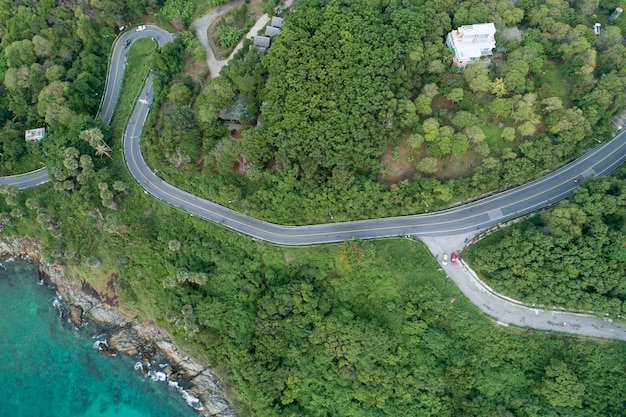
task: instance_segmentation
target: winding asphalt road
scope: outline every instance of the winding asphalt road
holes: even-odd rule
[[[125,160],[129,170],[146,192],[167,203],[204,219],[219,223],[235,231],[249,235],[255,239],[281,245],[293,246],[337,242],[352,239],[368,239],[404,235],[417,236],[425,242],[434,254],[446,252],[481,230],[549,205],[572,194],[577,185],[575,178],[608,174],[626,159],[626,131],[575,161],[539,179],[496,195],[454,208],[427,214],[303,226],[284,226],[270,223],[249,217],[179,189],[161,179],[149,168],[140,151],[140,136],[153,99],[152,76],[149,75],[137,101],[125,134],[124,149]],[[531,309],[494,293],[478,280],[466,266],[455,268],[448,264],[443,271],[453,278],[467,297],[483,311],[503,322],[519,324],[523,326],[626,340],[626,326],[618,325],[587,315]],[[105,96],[99,116],[108,124],[121,87],[125,53],[124,45],[127,39],[133,40],[144,37],[153,37],[160,45],[173,39],[169,33],[155,26],[149,26],[142,32],[129,31],[120,36],[113,51]]]
[[[0,184],[6,184],[16,186],[19,190],[24,189],[47,183],[50,180],[48,172],[46,168],[41,168],[41,169],[22,174],[12,176],[0,177]]]

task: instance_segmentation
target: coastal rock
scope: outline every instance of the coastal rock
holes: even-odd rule
[[[195,376],[205,370],[205,367],[196,362],[187,355],[180,351],[174,344],[170,338],[165,335],[158,329],[154,326],[150,325],[144,326],[134,326],[142,339],[153,341],[157,348],[175,364],[184,371],[187,376]]]
[[[73,304],[69,306],[69,317],[70,321],[74,324],[74,326],[78,327],[82,326],[83,322],[83,314],[84,312],[82,308],[78,305]]]
[[[237,415],[229,403],[224,399],[226,398],[221,381],[216,376],[211,368],[208,368],[196,376],[190,381],[192,387],[187,390],[189,394],[200,399],[203,404],[206,413],[211,416],[228,417],[233,417]]]
[[[202,365],[176,347],[170,338],[151,322],[144,325],[137,322],[135,318],[125,316],[113,308],[118,304],[102,298],[87,282],[67,277],[62,266],[45,262],[41,257],[39,242],[35,239],[13,236],[0,237],[0,255],[17,257],[33,260],[38,263],[40,273],[47,283],[53,286],[77,317],[85,316],[98,323],[120,327],[106,342],[100,342],[97,349],[105,355],[115,356],[115,350],[134,356],[141,351],[142,346],[147,346],[142,359],[150,359],[153,355],[153,351],[147,348],[151,342],[173,363],[168,370],[170,381],[186,379],[190,380],[189,394],[200,399],[204,407],[200,414],[207,417],[237,417],[224,391],[223,385],[213,370]]]
[[[140,350],[144,342],[139,337],[136,331],[131,327],[126,327],[118,330],[109,337],[107,341],[110,349],[130,355],[136,355]]]

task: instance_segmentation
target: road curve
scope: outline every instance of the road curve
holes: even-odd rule
[[[179,189],[161,179],[149,168],[140,151],[140,136],[153,99],[152,78],[151,74],[147,79],[136,103],[124,136],[124,157],[129,171],[146,192],[167,203],[204,219],[213,221],[262,241],[291,246],[338,242],[351,239],[367,239],[403,235],[417,236],[426,242],[433,254],[451,250],[450,239],[471,236],[484,229],[546,206],[571,195],[578,184],[573,181],[577,178],[608,174],[626,160],[626,131],[569,164],[535,181],[468,204],[434,213],[357,221],[301,226],[281,226],[249,217]],[[626,340],[626,327],[597,319],[593,316],[562,312],[547,311],[529,308],[490,291],[475,277],[466,279],[473,272],[464,266],[455,270],[449,265],[444,269],[455,281],[463,293],[482,310],[502,321],[529,327]],[[126,52],[124,46],[127,39],[134,40],[145,37],[152,37],[161,45],[171,40],[173,35],[155,26],[148,26],[143,32],[128,31],[118,38],[111,59],[107,87],[99,115],[106,123],[110,122],[121,86]],[[36,172],[14,177],[23,189],[30,185],[28,177],[33,176],[32,185],[37,185],[48,174],[44,169]]]
[[[0,177],[0,184],[6,184],[16,186],[19,190],[24,189],[32,187],[46,183],[50,180],[48,172],[46,168],[41,168],[41,169],[22,174],[15,175],[11,176]]]
[[[587,153],[582,157],[546,176],[514,189],[458,207],[429,214],[305,226],[281,226],[249,217],[179,189],[159,178],[147,165],[140,151],[140,137],[153,98],[152,77],[149,76],[141,93],[141,100],[137,103],[125,134],[124,147],[125,161],[131,173],[146,192],[167,203],[204,219],[216,222],[257,239],[283,245],[306,245],[341,241],[354,238],[363,239],[402,235],[419,236],[434,254],[447,253],[461,249],[466,240],[481,230],[553,203],[571,195],[578,184],[574,179],[606,174],[618,167],[626,158],[626,132]],[[599,319],[591,315],[532,308],[496,293],[484,284],[464,262],[454,266],[448,263],[442,271],[456,283],[465,296],[481,310],[506,325],[510,323],[526,327],[590,336],[626,340],[626,325],[616,324],[608,319]]]
[[[574,180],[581,176],[587,177],[606,174],[620,165],[626,158],[626,133],[589,152],[582,157],[546,176],[529,183],[495,195],[454,208],[427,214],[301,226],[283,226],[252,218],[179,189],[164,181],[152,172],[141,155],[139,140],[151,98],[151,80],[148,81],[141,95],[148,101],[138,104],[132,116],[133,124],[128,127],[124,147],[126,162],[131,173],[146,191],[162,201],[205,219],[219,223],[238,232],[244,233],[262,241],[291,246],[338,242],[353,239],[368,239],[402,235],[427,236],[444,236],[464,234],[478,231],[553,203],[572,194],[577,185]]]
[[[142,38],[152,38],[160,46],[173,40],[173,35],[166,31],[156,26],[146,25],[145,30],[139,31],[132,29],[121,33],[115,40],[109,62],[109,68],[107,76],[105,91],[101,105],[97,115],[103,120],[104,124],[108,125],[112,119],[116,103],[122,86],[123,76],[126,65],[126,56],[129,49],[133,42]]]
[[[121,90],[123,75],[126,64],[126,55],[131,44],[136,40],[142,38],[153,38],[157,43],[160,46],[173,40],[173,35],[159,27],[147,25],[146,30],[137,32],[134,28],[122,33],[115,39],[109,61],[109,66],[104,95],[100,107],[96,116],[101,118],[105,124],[109,124],[112,118],[117,99]],[[41,169],[22,174],[12,176],[0,177],[0,184],[14,185],[19,189],[24,189],[46,183],[50,181],[49,173],[46,167]],[[131,40],[127,48],[126,44],[127,40]]]

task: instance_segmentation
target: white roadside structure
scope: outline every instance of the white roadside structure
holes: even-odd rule
[[[446,38],[446,46],[454,52],[453,62],[461,69],[465,68],[470,63],[476,61],[484,57],[492,55],[494,49],[496,45],[495,38],[496,29],[494,23],[477,24],[462,26],[457,29],[450,32]]]
[[[46,133],[45,128],[38,128],[36,129],[26,130],[25,135],[25,140],[30,141],[39,141],[43,139],[46,135]]]

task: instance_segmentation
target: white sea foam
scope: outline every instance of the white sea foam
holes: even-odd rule
[[[107,350],[109,346],[107,341],[106,339],[104,340],[96,340],[92,345],[94,349],[100,351]]]
[[[143,362],[140,361],[135,363],[134,368],[136,371],[140,371],[143,370]]]
[[[177,382],[172,381],[168,381],[168,386],[173,389],[179,392],[188,405],[198,411],[205,410],[200,400],[187,392],[179,386]]]
[[[151,370],[147,373],[146,377],[151,379],[153,381],[158,381],[162,382],[167,380],[167,375],[163,372],[156,372]]]

